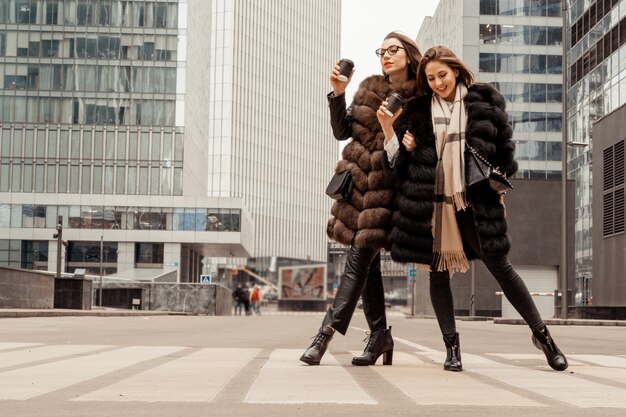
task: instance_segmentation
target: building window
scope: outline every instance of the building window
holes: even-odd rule
[[[14,267],[18,268],[21,267],[20,245],[20,241],[16,240],[0,239],[0,265]]]
[[[164,252],[164,243],[135,243],[135,267],[140,268],[163,268]]]
[[[35,270],[48,270],[48,241],[31,241],[25,240],[21,242],[21,268]]]
[[[57,24],[58,24],[58,19],[59,5],[58,1],[52,0],[47,0],[46,5],[46,19],[45,23],[50,25]]]
[[[95,12],[92,0],[79,0],[77,7],[77,24],[82,26],[89,25],[93,25],[95,22],[95,17],[94,19]]]
[[[15,6],[15,11],[16,17],[15,21],[19,24],[32,24],[36,23],[37,9],[37,1],[18,1]]]
[[[68,245],[66,259],[67,257],[67,272],[72,273],[78,268],[82,268],[86,269],[86,274],[91,275],[99,275],[101,266],[105,275],[117,272],[117,262],[118,242],[102,242],[102,257],[100,256],[101,250],[101,241],[70,241]]]

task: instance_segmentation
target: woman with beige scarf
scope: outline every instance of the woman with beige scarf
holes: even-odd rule
[[[424,95],[406,106],[402,113],[408,123],[385,131],[388,173],[400,179],[392,234],[391,256],[397,262],[413,262],[430,271],[430,295],[447,350],[444,370],[462,371],[459,336],[456,330],[450,278],[455,271],[465,272],[468,268],[468,259],[480,258],[498,282],[507,298],[532,329],[532,343],[544,353],[550,366],[555,370],[564,371],[568,365],[566,358],[554,342],[538,311],[526,286],[509,262],[507,255],[510,249],[503,195],[499,195],[488,186],[465,189],[464,152],[467,145],[471,146],[507,176],[511,176],[518,170],[514,156],[514,144],[503,97],[489,84],[475,84],[471,71],[446,47],[438,46],[425,51],[418,70],[418,88]]]

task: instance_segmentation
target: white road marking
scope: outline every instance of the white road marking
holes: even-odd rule
[[[324,356],[320,366],[309,366],[297,360],[303,351],[299,349],[278,349],[273,351],[271,355],[253,384],[245,399],[245,403],[283,404],[318,403],[353,404],[378,404],[367,393],[363,391],[347,370],[343,368],[328,351]]]
[[[454,405],[477,406],[500,406],[504,405],[522,407],[545,407],[545,405],[498,387],[493,386],[478,380],[470,374],[465,372],[448,372],[443,370],[442,365],[429,364],[414,356],[403,352],[394,352],[394,359],[393,366],[375,366],[371,368],[381,375],[391,384],[397,387],[419,405]]]
[[[5,350],[19,348],[30,347],[35,346],[39,346],[42,344],[36,343],[18,343],[4,342],[0,342],[0,350]]]
[[[239,371],[261,351],[260,349],[214,348],[207,348],[148,370],[78,398],[75,400],[86,401],[141,401],[154,402],[158,401],[211,402],[227,384]]]
[[[6,352],[0,352],[0,368],[5,368],[11,366],[21,365],[34,362],[48,360],[87,352],[107,348],[112,346],[94,345],[53,345],[51,346],[37,346],[16,351]]]
[[[58,361],[50,363],[12,370],[0,373],[0,400],[22,400],[30,398],[88,380],[135,364],[144,361],[160,357],[184,349],[183,347],[151,346],[133,346],[86,356]]]

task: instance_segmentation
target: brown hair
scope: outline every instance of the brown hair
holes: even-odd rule
[[[388,39],[393,38],[397,39],[402,45],[406,53],[408,60],[409,71],[408,72],[408,79],[416,79],[419,66],[422,56],[418,47],[416,43],[412,39],[405,35],[397,31],[393,31],[385,36],[384,40]],[[383,75],[387,78],[387,76],[383,71]]]
[[[447,65],[452,69],[458,71],[457,82],[461,82],[470,87],[474,82],[474,76],[470,69],[456,56],[452,50],[445,46],[439,45],[428,49],[422,57],[417,74],[417,80],[418,90],[424,94],[431,94],[432,90],[429,85],[425,70],[428,63],[433,62],[441,62]]]

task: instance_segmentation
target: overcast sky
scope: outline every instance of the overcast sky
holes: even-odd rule
[[[341,57],[352,59],[355,63],[356,71],[348,88],[346,97],[349,104],[360,81],[372,74],[381,73],[379,60],[374,52],[382,43],[384,36],[392,31],[401,31],[412,39],[415,39],[425,16],[432,16],[440,0],[342,0]]]

